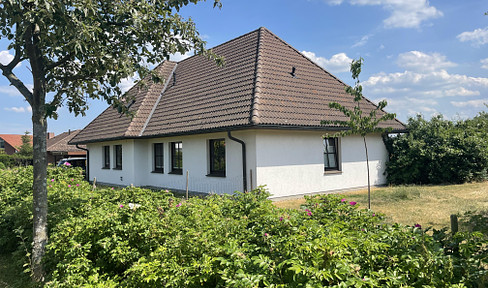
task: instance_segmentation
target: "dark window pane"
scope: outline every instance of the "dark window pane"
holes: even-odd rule
[[[154,172],[158,172],[163,173],[163,167],[164,169],[163,160],[164,160],[163,155],[163,143],[155,143],[154,146]]]
[[[225,140],[223,139],[217,139],[215,140],[209,140],[210,156],[210,174],[218,175],[221,176],[225,176]]]
[[[171,163],[172,167],[171,168],[171,172],[177,174],[182,174],[182,142],[171,142]]]
[[[110,168],[110,146],[103,146],[103,168],[107,168],[106,169]]]
[[[122,145],[116,145],[114,146],[115,152],[115,169],[122,169]]]
[[[338,138],[328,138],[324,139],[324,170],[339,170],[338,155],[337,151],[338,151],[337,147],[338,143]]]

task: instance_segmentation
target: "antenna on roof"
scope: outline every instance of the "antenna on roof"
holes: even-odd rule
[[[295,75],[296,69],[295,67],[292,67],[292,71],[290,73],[293,78],[296,78],[296,73]]]

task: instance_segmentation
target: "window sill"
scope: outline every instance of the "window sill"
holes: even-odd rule
[[[122,168],[111,168],[114,170],[122,170]]]
[[[213,174],[208,174],[205,176],[210,177],[214,177],[225,178],[226,176],[225,174],[221,174],[211,173]]]
[[[151,173],[158,174],[164,174],[164,171],[151,171]]]
[[[182,171],[172,171],[167,174],[179,175],[183,175]]]
[[[101,169],[107,170],[111,169],[108,167],[102,167]]]
[[[324,175],[337,174],[342,174],[342,171],[340,170],[326,170],[328,171],[324,171]]]

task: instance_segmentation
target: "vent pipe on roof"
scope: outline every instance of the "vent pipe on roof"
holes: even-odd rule
[[[296,69],[295,67],[292,67],[292,71],[290,73],[293,78],[296,78],[296,73],[295,75]]]
[[[173,73],[173,86],[177,85],[176,84],[176,73]]]

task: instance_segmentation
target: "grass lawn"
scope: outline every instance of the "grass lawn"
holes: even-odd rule
[[[420,224],[424,227],[432,227],[438,229],[445,227],[450,227],[450,214],[463,214],[467,211],[488,211],[488,182],[481,183],[471,183],[459,185],[419,186],[405,186],[374,188],[371,192],[371,207],[373,211],[380,212],[385,214],[388,222],[395,223],[400,223],[408,225]],[[350,201],[358,202],[362,208],[367,208],[367,190],[339,193],[344,198]],[[298,199],[275,202],[277,207],[298,209],[305,201],[302,197]]]

